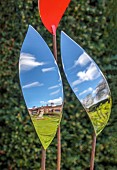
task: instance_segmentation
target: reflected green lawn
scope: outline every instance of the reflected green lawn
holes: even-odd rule
[[[59,115],[55,115],[51,116],[44,115],[43,118],[38,118],[38,116],[31,116],[31,118],[37,133],[44,148],[44,149],[48,149],[47,148],[53,139],[56,133],[58,125],[59,125],[60,119],[60,113]]]
[[[87,111],[90,118],[94,127],[94,129],[96,133],[97,136],[102,130],[103,130],[107,123],[110,116],[111,110],[112,102],[111,98],[110,98],[106,100],[101,102],[96,105],[93,106],[89,108],[89,111]]]

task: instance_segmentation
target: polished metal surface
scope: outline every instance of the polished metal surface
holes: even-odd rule
[[[63,93],[63,88],[61,78],[58,67],[54,58],[50,50],[44,40],[32,26],[29,26],[26,36],[21,49],[19,64],[19,73],[21,86],[23,94],[26,104],[27,108],[33,123],[36,131],[39,137],[44,148],[44,149],[48,149],[47,148],[53,139],[55,135],[62,116]]]
[[[88,114],[89,117],[93,125],[96,135],[98,135],[103,129],[106,125],[108,121],[110,115],[112,102],[111,97],[110,90],[107,82],[104,76],[97,65],[96,64],[89,56],[79,45],[63,32],[61,34],[61,50],[62,62],[64,70],[65,73],[68,81],[72,89],[83,106]]]

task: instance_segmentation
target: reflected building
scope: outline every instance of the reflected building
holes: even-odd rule
[[[89,105],[90,107],[93,103],[94,101],[94,97],[93,99],[92,94],[88,94],[83,100],[82,105],[83,103],[84,107],[89,108]]]
[[[83,100],[82,103],[86,109],[87,108],[88,108],[95,104],[96,104],[101,101],[107,99],[109,95],[109,89],[108,89],[106,81],[103,80],[102,82],[98,84],[96,88],[94,90],[96,91],[95,96],[92,96],[92,93],[88,94]]]
[[[82,47],[81,47],[67,35],[63,32],[61,34],[61,52],[63,68],[67,79],[74,92],[86,111],[93,125],[96,136],[103,130],[107,123],[110,115],[112,103],[110,91],[108,84],[104,76],[97,65],[96,64],[90,56],[86,53]]]
[[[108,89],[106,81],[102,81],[96,88],[96,100],[100,100],[107,97],[109,94],[109,89]]]
[[[47,115],[45,114],[49,115],[47,114],[53,115],[58,113],[62,113],[62,105],[58,105],[54,106],[54,104],[49,105],[51,106],[48,105],[39,107],[34,107],[30,109],[28,109],[30,115],[36,115],[40,117],[44,116],[43,115],[43,114]]]

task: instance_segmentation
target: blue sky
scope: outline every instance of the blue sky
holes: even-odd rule
[[[36,107],[49,104],[54,103],[55,105],[62,104],[63,100],[63,94],[62,83],[59,71],[56,63],[54,59],[52,54],[47,45],[40,35],[33,29],[30,25],[25,39],[23,43],[20,55],[19,66],[20,81],[21,83],[22,89],[26,104],[28,108],[32,108],[33,106],[37,106]]]
[[[103,82],[106,81],[98,67],[95,63],[81,47],[74,41],[63,32],[61,34],[61,49],[62,61],[63,65],[66,75],[67,79],[76,95],[81,102],[88,94],[92,94],[92,96],[95,96],[96,94],[96,88],[103,80]],[[109,92],[109,88],[107,84],[108,94]]]

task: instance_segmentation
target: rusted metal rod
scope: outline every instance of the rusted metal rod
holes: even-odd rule
[[[59,125],[57,133],[57,170],[60,170],[61,166],[61,138],[60,125]]]
[[[56,28],[53,24],[52,26],[53,36],[53,49],[54,57],[57,63],[57,47],[56,34]]]
[[[94,132],[93,136],[92,147],[91,157],[90,164],[90,170],[94,170],[94,163],[95,155],[96,141],[96,134]]]
[[[61,138],[60,125],[59,126],[57,132],[57,170],[60,170],[61,166]],[[56,29],[55,25],[52,25],[53,39],[53,51],[56,62],[57,62],[57,48],[56,33]]]
[[[41,170],[45,170],[46,158],[46,151],[42,146],[42,153],[41,166]]]

